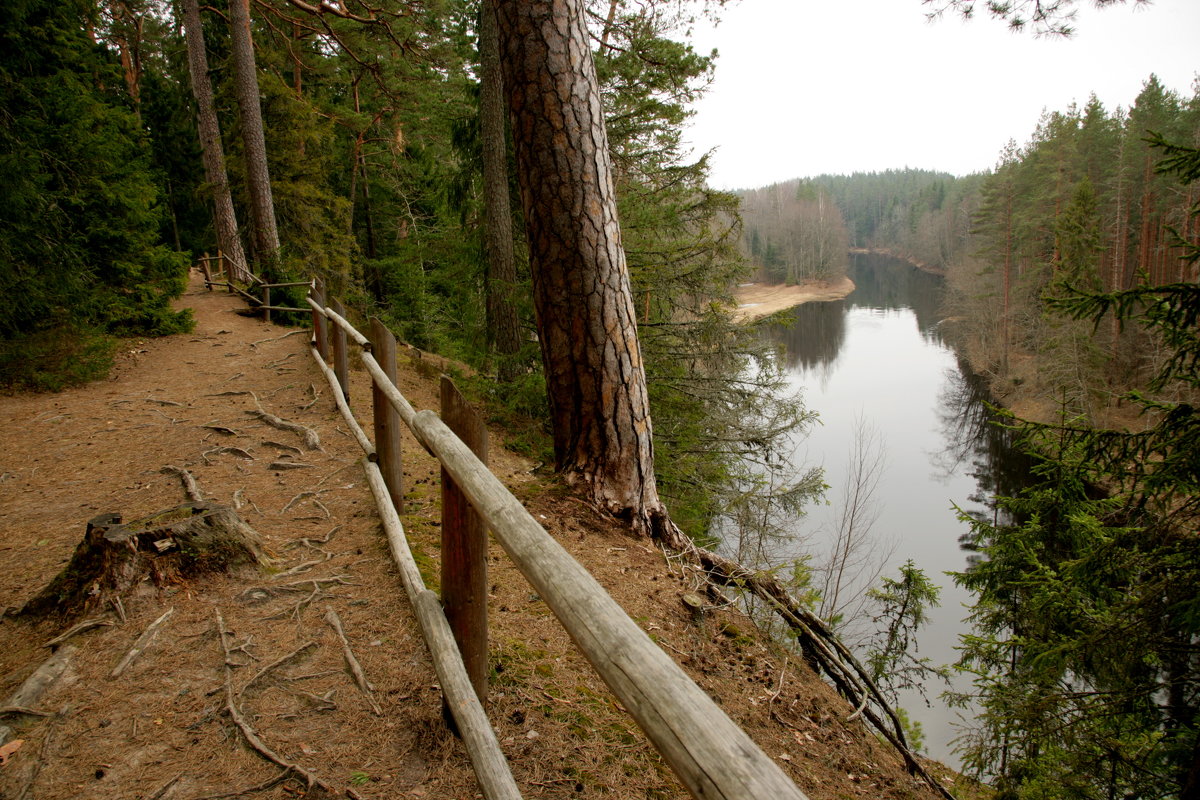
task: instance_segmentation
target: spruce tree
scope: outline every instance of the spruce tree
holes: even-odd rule
[[[1006,515],[996,520],[971,519],[972,541],[984,559],[955,579],[979,595],[972,613],[973,633],[965,637],[961,666],[975,677],[974,696],[982,708],[979,728],[964,739],[963,756],[969,767],[994,777],[1003,797],[1113,797],[1192,798],[1200,795],[1200,608],[1195,589],[1200,577],[1200,417],[1192,403],[1200,390],[1200,287],[1193,283],[1147,284],[1116,292],[1070,291],[1048,301],[1052,310],[1099,326],[1109,314],[1149,335],[1169,354],[1143,388],[1126,396],[1153,423],[1141,431],[1095,429],[1064,422],[1058,425],[1016,421],[1025,451],[1038,461],[1036,486],[1001,502]],[[1191,182],[1200,176],[1200,150],[1156,140],[1168,155],[1158,169]],[[1181,242],[1185,262],[1194,264],[1200,257],[1196,242]],[[1090,282],[1084,273],[1068,277],[1082,286]]]
[[[81,358],[102,371],[104,347],[79,345],[98,334],[163,334],[187,328],[189,316],[172,311],[168,302],[185,288],[186,260],[159,243],[163,211],[150,167],[147,143],[140,129],[114,54],[88,37],[88,26],[94,22],[95,7],[84,0],[21,0],[8,8],[10,23],[0,35],[0,164],[6,179],[6,202],[0,205],[0,291],[13,300],[0,313],[0,337],[5,342],[0,369],[5,381],[57,389],[65,381],[95,376],[85,368],[63,377]]]

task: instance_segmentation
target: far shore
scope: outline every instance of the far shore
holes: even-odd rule
[[[855,289],[855,284],[848,276],[828,281],[813,281],[798,285],[755,283],[741,285],[734,290],[734,297],[738,304],[733,313],[735,319],[740,322],[749,322],[807,302],[843,299]]]

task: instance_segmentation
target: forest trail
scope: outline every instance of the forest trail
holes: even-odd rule
[[[233,506],[262,537],[276,563],[270,573],[205,578],[160,588],[146,582],[123,606],[94,613],[112,624],[75,635],[69,667],[37,705],[51,716],[7,715],[22,745],[0,768],[0,798],[154,800],[227,796],[290,798],[304,794],[295,776],[266,788],[282,771],[251,750],[225,713],[224,655],[217,632],[217,611],[232,635],[233,700],[266,746],[337,790],[337,796],[463,798],[480,796],[464,750],[442,721],[440,688],[387,550],[355,445],[334,410],[330,391],[309,355],[308,334],[236,314],[243,304],[194,277],[181,303],[195,310],[195,332],[138,343],[123,353],[110,379],[54,395],[0,397],[6,435],[0,461],[0,607],[18,608],[57,575],[81,539],[89,518],[117,511],[129,522],[185,501],[179,477],[160,471],[168,464],[191,471],[205,496]],[[929,797],[849,714],[829,688],[774,647],[742,633],[750,623],[726,609],[696,623],[677,598],[699,584],[696,576],[604,519],[496,442],[491,467],[549,530],[812,797]],[[489,567],[492,675],[489,714],[525,797],[682,797],[682,788],[572,645],[545,605],[493,543]],[[436,590],[439,507],[437,465],[411,438],[405,440],[406,531],[427,583]],[[45,643],[78,620],[29,621],[6,616],[0,623],[0,689],[6,698],[50,655]],[[418,409],[436,407],[437,382],[401,359],[399,387]],[[345,668],[342,643],[325,617],[334,609],[374,691],[364,695]],[[266,426],[250,414],[257,407],[317,431],[322,449],[309,451],[295,434]],[[152,644],[115,680],[110,673],[150,623],[174,608]],[[370,409],[367,373],[351,369],[352,408]]]

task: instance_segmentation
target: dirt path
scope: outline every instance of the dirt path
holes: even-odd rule
[[[296,778],[267,786],[282,771],[251,750],[225,713],[225,658],[214,621],[219,610],[233,636],[232,681],[237,707],[268,747],[333,787],[338,795],[373,799],[481,797],[463,748],[442,722],[440,689],[391,561],[353,443],[308,352],[307,336],[239,315],[241,303],[194,282],[182,302],[196,311],[196,332],[131,346],[111,379],[60,394],[0,397],[5,436],[0,458],[0,607],[18,608],[56,575],[80,541],[89,518],[116,511],[130,521],[184,501],[180,480],[160,471],[167,464],[191,470],[206,496],[231,505],[261,534],[277,564],[267,573],[158,586],[146,583],[123,607],[96,612],[114,624],[78,634],[68,670],[38,703],[49,716],[2,715],[24,743],[0,768],[0,799],[194,800],[233,796],[281,800],[305,794]],[[852,797],[929,798],[860,724],[845,721],[851,710],[793,657],[747,633],[753,626],[731,608],[693,618],[678,598],[701,585],[698,576],[614,526],[494,441],[492,468],[550,531],[651,635],[817,800]],[[490,559],[490,717],[525,797],[681,797],[685,794],[661,759],[582,658],[545,605],[493,543]],[[405,441],[406,531],[428,586],[438,588],[438,477],[433,461],[410,438]],[[8,697],[51,653],[44,645],[74,620],[30,621],[0,618],[0,697]],[[333,608],[374,689],[378,715],[345,669],[342,646],[324,616]],[[417,408],[436,408],[436,382],[402,362],[399,386]],[[255,406],[316,430],[323,447],[308,451],[296,435],[266,426],[248,414]],[[149,624],[171,608],[175,611],[143,654],[116,680],[110,673]],[[352,405],[369,420],[369,378],[360,368],[351,372]],[[269,468],[283,459],[310,465],[294,469]]]
[[[102,512],[119,512],[129,521],[185,501],[179,478],[160,472],[168,463],[192,471],[206,497],[239,507],[243,518],[262,535],[278,572],[244,582],[220,578],[196,586],[146,587],[125,607],[127,622],[79,635],[71,669],[47,697],[44,708],[60,714],[22,729],[26,750],[0,773],[0,796],[15,797],[30,783],[37,798],[143,798],[177,776],[169,797],[190,797],[242,790],[279,772],[239,744],[219,712],[222,655],[214,634],[217,609],[244,648],[234,658],[254,669],[313,641],[314,645],[244,696],[247,713],[273,747],[339,786],[363,782],[364,797],[430,786],[431,772],[444,771],[447,795],[469,796],[474,789],[457,745],[441,723],[436,681],[378,534],[373,504],[358,462],[360,454],[333,411],[328,388],[308,354],[307,336],[234,313],[243,304],[194,282],[182,302],[196,310],[195,333],[146,342],[125,353],[112,379],[64,393],[0,398],[0,415],[8,432],[0,459],[0,606],[19,607],[59,571],[80,539],[88,520]],[[39,646],[66,625],[53,621],[35,625],[7,619],[0,628],[0,671],[6,696],[49,651]],[[327,608],[336,609],[382,703],[393,713],[399,704],[413,712],[379,717],[343,671],[340,644],[323,618]],[[412,528],[432,513],[432,466],[409,441]],[[108,673],[145,627],[170,607],[176,611],[152,647],[117,681]],[[307,450],[296,434],[268,427],[249,414],[258,402],[269,412],[317,430],[323,449]],[[401,387],[421,408],[433,400],[422,381]],[[369,408],[361,375],[355,375],[358,409]],[[307,467],[269,469],[288,461]]]

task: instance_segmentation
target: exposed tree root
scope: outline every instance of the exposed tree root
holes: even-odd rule
[[[170,465],[163,467],[160,471],[167,474],[175,474],[179,476],[184,486],[185,492],[191,502],[198,503],[203,502],[203,495],[199,488],[195,479],[188,470]]]
[[[382,716],[383,712],[374,696],[374,687],[370,684],[362,667],[355,655],[344,631],[340,618],[332,608],[327,605],[325,619],[333,629],[341,641],[344,658],[357,686],[366,698],[375,716]]]
[[[317,647],[316,641],[310,641],[299,647],[287,654],[265,665],[243,686],[242,691],[243,694],[249,690],[255,683],[272,671],[297,658],[304,654],[308,651]]]
[[[273,427],[298,434],[304,443],[306,448],[310,450],[319,450],[321,446],[318,434],[312,429],[305,426],[282,419],[261,409],[246,410],[247,415],[252,416]]]
[[[293,776],[303,781],[305,788],[305,797],[310,796],[315,789],[334,797],[343,796],[357,800],[362,800],[361,795],[349,788],[339,789],[326,782],[313,772],[293,762],[286,760],[266,745],[240,711],[239,704],[239,694],[235,692],[233,684],[233,665],[229,635],[220,611],[216,609],[217,628],[224,658],[224,685],[225,701],[224,710],[252,750],[268,761],[282,768],[284,772],[266,786],[272,786]],[[236,795],[217,795],[227,797]]]
[[[121,676],[124,672],[142,652],[152,644],[158,633],[166,622],[173,614],[175,610],[172,606],[148,626],[138,638],[133,646],[115,667],[109,675],[110,679],[115,679]]]
[[[910,773],[919,777],[947,800],[954,800],[954,796],[935,778],[925,770],[909,747],[899,719],[891,705],[871,679],[868,672],[825,623],[794,600],[783,585],[771,573],[750,570],[733,561],[687,541],[669,519],[664,522],[651,518],[652,526],[657,538],[667,546],[681,551],[703,571],[706,581],[713,587],[730,587],[751,594],[765,602],[794,633],[804,658],[811,667],[828,675],[839,691],[856,709],[852,716],[862,715],[899,753]]]
[[[84,620],[58,636],[44,643],[43,647],[55,648],[70,638],[78,634],[96,627],[111,626],[115,624],[112,620],[96,618],[94,619]]]

